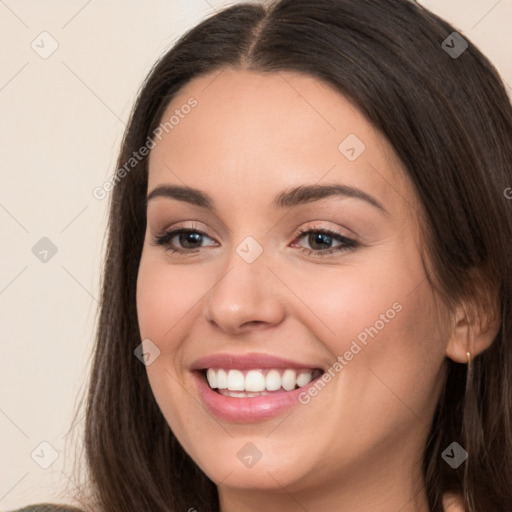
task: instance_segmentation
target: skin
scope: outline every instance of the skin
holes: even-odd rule
[[[160,356],[146,368],[151,388],[165,418],[184,449],[218,487],[222,512],[318,510],[400,512],[429,512],[421,471],[422,454],[441,388],[447,356],[465,362],[468,327],[459,314],[453,324],[427,282],[421,258],[420,225],[416,215],[420,208],[415,192],[388,142],[343,95],[315,78],[289,72],[266,74],[227,69],[190,81],[173,100],[162,118],[166,119],[192,96],[199,102],[150,152],[148,192],[163,184],[188,185],[208,193],[216,203],[216,213],[170,198],[156,198],[148,202],[147,228],[137,283],[137,312],[142,339],[148,338],[161,350]],[[221,352],[261,352],[328,369],[366,327],[371,327],[396,301],[403,307],[308,405],[298,405],[275,418],[253,423],[234,423],[212,416],[203,406],[189,368],[197,358]],[[378,199],[387,213],[360,199],[337,196],[280,211],[270,205],[277,194],[296,185],[336,183],[357,187]],[[357,248],[320,257],[321,250],[341,245],[335,240],[314,246],[307,234],[297,238],[299,228],[331,229],[361,242]],[[206,233],[195,245],[185,246],[174,236],[173,247],[191,251],[187,254],[172,253],[152,242],[157,233],[181,224]],[[236,247],[249,235],[261,245],[263,253],[250,265],[237,254]],[[367,147],[352,163],[337,148],[349,134],[355,134]],[[238,451],[250,441],[262,452],[262,459],[249,469],[237,457]],[[484,349],[484,338],[473,337],[472,354]],[[445,504],[449,511],[463,510],[449,499]],[[303,253],[300,248],[316,249],[316,255]]]

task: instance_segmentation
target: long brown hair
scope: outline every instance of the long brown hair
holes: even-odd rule
[[[442,511],[441,495],[450,489],[463,495],[466,508],[471,512],[512,511],[512,201],[506,191],[512,186],[512,108],[503,83],[490,61],[460,32],[468,47],[458,55],[448,50],[463,40],[446,39],[456,30],[449,24],[411,0],[283,0],[265,4],[238,4],[216,13],[185,34],[155,65],[141,89],[129,121],[118,160],[118,170],[125,166],[125,172],[117,175],[111,196],[109,224],[97,335],[87,399],[84,443],[90,499],[85,507],[103,512],[203,510],[213,512],[219,509],[216,486],[186,454],[168,426],[152,394],[144,366],[134,355],[134,349],[141,343],[136,310],[136,283],[146,224],[147,158],[142,158],[127,173],[125,163],[147,143],[174,95],[193,78],[229,67],[259,72],[298,71],[329,83],[355,103],[371,123],[387,137],[416,188],[422,206],[426,255],[433,269],[428,278],[448,307],[465,297],[484,296],[486,288],[495,299],[494,313],[500,315],[500,329],[490,348],[476,356],[470,367],[448,360],[446,378],[425,450],[423,470],[431,512]],[[440,456],[454,440],[467,450],[470,457],[455,471]]]

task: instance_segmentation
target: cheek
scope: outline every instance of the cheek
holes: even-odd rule
[[[420,411],[426,423],[437,394],[438,376],[444,357],[444,341],[437,331],[438,326],[434,298],[424,272],[420,257],[411,247],[410,251],[381,252],[377,258],[363,267],[322,269],[299,279],[299,271],[295,277],[294,293],[301,297],[310,309],[302,307],[302,320],[330,351],[333,362],[343,357],[342,367],[333,368],[334,374],[344,376],[335,379],[341,410],[349,404],[354,413],[354,419],[364,431],[368,418],[388,417],[390,430],[403,417],[415,421],[415,416],[411,411]]]
[[[182,384],[181,343],[187,336],[190,329],[189,316],[202,293],[197,288],[198,280],[193,274],[172,268],[161,261],[155,261],[151,256],[147,257],[143,254],[139,267],[137,282],[137,312],[141,339],[150,339],[160,350],[160,354],[146,369],[149,382],[155,399],[162,413],[175,434],[181,439],[187,439],[190,426],[194,422],[188,417],[194,406],[189,394]]]
[[[173,267],[143,256],[140,263],[137,284],[137,309],[139,325],[142,337],[158,340],[171,340],[176,337],[169,335],[171,331],[179,328],[179,322],[191,312],[203,293],[204,281],[199,272],[188,272],[178,267]]]
[[[137,312],[140,334],[142,340],[148,339],[158,347],[160,353],[153,363],[146,367],[147,374],[156,399],[165,415],[169,417],[175,417],[175,406],[186,397],[181,397],[182,387],[175,381],[182,379],[182,341],[187,338],[190,327],[190,320],[194,305],[201,295],[194,284],[197,280],[194,275],[183,272],[157,261],[143,255],[139,268],[137,283]]]
[[[397,252],[379,250],[357,259],[347,260],[351,263],[334,266],[300,267],[282,270],[284,281],[290,283],[294,296],[290,296],[290,304],[296,304],[294,314],[300,314],[302,320],[330,349],[333,354],[339,354],[349,349],[352,340],[359,339],[364,344],[376,330],[381,333],[406,329],[409,322],[404,322],[405,316],[418,317],[411,322],[413,326],[425,313],[425,304],[416,302],[417,296],[413,291],[424,278],[423,268],[413,259]],[[403,337],[394,337],[392,343],[399,344]]]

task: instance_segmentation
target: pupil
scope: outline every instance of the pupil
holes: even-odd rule
[[[329,235],[321,233],[313,233],[312,236],[313,243],[311,243],[311,239],[310,238],[310,243],[313,247],[316,242],[317,244],[318,238],[320,241],[321,244],[322,242],[322,238],[324,238],[324,244],[327,243],[328,245],[331,240],[331,238]],[[325,242],[325,237],[328,240],[326,241]]]
[[[201,234],[197,233],[181,233],[180,236],[180,243],[187,247],[187,245],[186,244],[190,242],[190,238],[192,238],[191,242],[193,245],[194,241],[193,239],[195,236],[196,240],[196,242],[200,241]]]

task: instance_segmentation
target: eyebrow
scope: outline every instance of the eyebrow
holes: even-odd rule
[[[364,201],[388,214],[389,213],[379,201],[369,194],[357,188],[345,185],[335,184],[328,184],[326,185],[302,185],[282,192],[276,196],[271,204],[273,208],[278,209],[291,208],[299,205],[313,202],[332,197],[338,196],[354,198]],[[213,199],[206,193],[197,189],[186,186],[170,185],[160,185],[151,191],[146,199],[146,203],[158,197],[162,197],[172,199],[189,203],[208,210],[215,211],[215,205]]]

